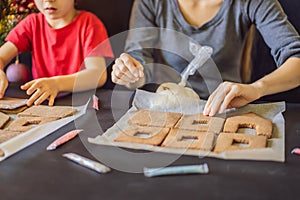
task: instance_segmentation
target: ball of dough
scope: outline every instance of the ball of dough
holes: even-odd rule
[[[178,84],[169,82],[170,83],[164,83],[160,85],[156,91],[156,93],[171,95],[180,96],[188,97],[193,98],[200,99],[199,95],[192,89],[190,88],[179,85]]]

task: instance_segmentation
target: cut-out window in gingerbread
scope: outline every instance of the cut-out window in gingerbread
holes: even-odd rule
[[[182,136],[178,141],[182,141],[193,142],[200,139],[198,138],[200,137],[195,136],[191,136],[190,135],[186,136]]]
[[[235,146],[236,146],[244,148],[248,148],[249,146],[249,140],[243,140],[233,139],[232,144],[230,145]]]
[[[192,124],[195,125],[204,126],[202,127],[207,127],[208,130],[208,120],[202,120],[204,119],[200,120],[202,119],[198,120],[193,120]]]
[[[151,136],[151,134],[144,132],[137,132],[133,135],[136,137],[141,138],[150,138]]]

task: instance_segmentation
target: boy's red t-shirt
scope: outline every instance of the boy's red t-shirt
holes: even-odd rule
[[[34,79],[38,78],[72,74],[77,72],[84,68],[83,62],[86,58],[94,56],[113,57],[113,53],[108,38],[106,29],[102,22],[92,13],[85,11],[81,11],[79,15],[68,25],[59,29],[54,29],[49,26],[43,14],[39,13],[29,15],[16,26],[7,36],[6,41],[12,42],[18,49],[19,53],[30,51],[32,52],[32,74]]]

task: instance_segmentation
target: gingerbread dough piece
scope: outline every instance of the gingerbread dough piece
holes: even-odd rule
[[[137,126],[130,126],[130,127],[126,129],[115,138],[114,141],[119,142],[126,142],[135,143],[146,144],[156,146],[160,145],[168,133],[170,129],[168,128],[157,127]]]
[[[267,138],[271,138],[272,134],[272,126],[273,126],[271,121],[260,116],[254,113],[247,113],[242,115],[230,117],[226,119],[224,126],[223,132],[230,133],[237,133],[239,128],[246,128],[255,129],[257,135],[263,135],[269,137]]]
[[[47,117],[62,118],[66,117],[71,116],[76,112],[76,109],[70,108],[71,107],[57,106],[53,106],[40,105],[36,106],[33,106],[18,114],[19,117]]]
[[[220,133],[217,139],[216,145],[214,149],[214,152],[218,152],[216,153],[227,151],[235,150],[248,149],[252,149],[265,148],[267,143],[267,138],[268,137],[264,136],[245,134],[233,133],[235,134],[224,133]]]
[[[10,120],[10,116],[7,115],[1,112],[0,113],[0,128],[3,128],[6,123]]]
[[[221,132],[223,125],[223,124],[225,120],[223,118],[206,116],[202,114],[195,114],[191,115],[183,115],[180,120],[179,120],[175,126],[175,128],[181,129],[198,131],[203,132],[208,132],[217,133]]]
[[[0,130],[0,144],[6,141],[7,141],[12,138],[20,134],[21,134],[21,132],[11,131],[4,130]]]
[[[25,106],[20,107],[13,109],[0,109],[0,112],[2,112],[6,114],[17,114],[27,109],[29,107],[25,105]]]
[[[132,116],[129,120],[128,123],[130,124],[134,124],[142,126],[149,126],[164,127],[168,127],[166,128],[172,127],[175,125],[182,115],[183,114],[178,113],[166,112],[161,112],[146,110],[140,110]]]
[[[53,121],[58,120],[58,118],[50,117],[20,117],[12,122],[5,130],[10,131],[24,132],[29,130],[35,126],[36,125],[38,125],[46,123]]]
[[[5,155],[4,151],[0,149],[0,157],[4,157]]]
[[[1,99],[0,100],[0,109],[8,109],[6,110],[15,109],[26,105],[27,101],[27,99],[13,98],[5,97]]]
[[[214,133],[210,133],[194,131],[179,129],[171,129],[170,133],[168,135],[164,141],[162,145],[162,146],[167,147],[173,148],[192,149],[197,149],[210,151],[212,148],[215,134]]]

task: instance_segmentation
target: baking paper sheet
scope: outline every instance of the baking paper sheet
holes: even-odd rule
[[[39,125],[29,130],[16,136],[5,142],[0,144],[0,149],[5,153],[5,157],[0,157],[0,161],[2,161],[19,151],[32,144],[38,141],[56,130],[83,115],[86,111],[88,103],[87,104],[82,106],[72,107],[72,108],[77,110],[77,112],[72,116],[64,118],[51,122],[45,124]],[[9,115],[15,120],[16,116],[17,115]]]
[[[179,112],[185,114],[191,114],[202,113],[205,104],[205,100],[199,100],[186,97],[175,98],[168,95],[154,93],[141,90],[137,90],[131,108],[127,111],[123,117],[104,133],[94,138],[89,138],[88,141],[93,144],[114,146],[135,149],[149,150],[150,151],[188,155],[203,157],[213,157],[225,159],[255,160],[274,161],[285,162],[285,149],[284,145],[285,137],[284,126],[285,122],[282,114],[285,110],[285,103],[281,102],[261,104],[249,104],[241,108],[235,109],[230,109],[222,116],[225,117],[251,112],[257,113],[259,115],[272,121],[273,125],[273,131],[272,138],[268,139],[267,148],[261,149],[243,150],[229,151],[221,153],[216,153],[209,151],[169,148],[134,143],[114,142],[115,137],[117,136],[130,125],[127,122],[130,117],[140,109],[144,109],[158,111]],[[167,104],[167,100],[172,103]]]

